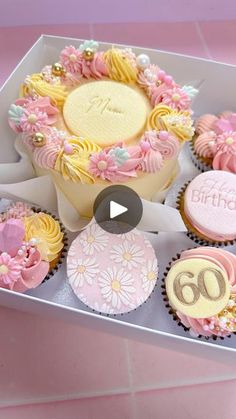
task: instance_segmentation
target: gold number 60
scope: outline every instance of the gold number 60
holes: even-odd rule
[[[190,272],[186,271],[179,273],[176,277],[173,283],[174,292],[179,301],[186,305],[194,305],[199,299],[201,295],[207,299],[211,301],[216,301],[221,299],[225,295],[226,289],[226,285],[222,273],[216,269],[212,268],[205,268],[200,271],[197,278],[197,285],[191,282],[186,282],[181,285],[181,278],[184,276],[189,278],[193,278],[194,274]],[[219,294],[215,297],[211,296],[208,291],[206,286],[205,279],[205,272],[209,272],[213,273],[217,281],[219,289]],[[187,302],[183,295],[183,291],[185,287],[191,288],[193,295],[193,301]]]

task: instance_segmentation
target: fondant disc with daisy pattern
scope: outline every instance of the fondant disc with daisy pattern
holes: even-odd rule
[[[149,240],[147,240],[143,234],[136,229],[124,234],[116,235],[104,231],[94,220],[73,242],[69,250],[67,260],[67,275],[71,286],[77,297],[85,304],[92,309],[98,312],[108,314],[120,314],[129,312],[135,309],[146,301],[154,289],[158,275],[158,262],[153,248]]]

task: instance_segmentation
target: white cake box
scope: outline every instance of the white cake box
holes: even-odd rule
[[[158,284],[150,299],[138,309],[126,315],[114,317],[107,317],[94,313],[83,305],[75,296],[66,279],[65,263],[56,275],[44,284],[27,294],[19,294],[6,290],[0,289],[0,304],[6,306],[25,311],[37,313],[48,316],[56,316],[68,321],[77,323],[82,326],[103,331],[141,341],[202,357],[207,357],[226,362],[231,362],[236,359],[236,335],[218,341],[193,338],[174,322],[166,310],[161,294],[161,280],[166,266],[172,257],[181,250],[195,245],[182,233],[161,233],[157,235],[148,234],[157,252],[160,265],[160,272]],[[201,59],[149,49],[145,53],[149,55],[152,62],[156,63],[174,77],[179,83],[188,84],[193,84],[200,87],[200,92],[194,103],[195,115],[206,112],[217,112],[227,109],[236,109],[234,90],[232,86],[236,86],[236,67]],[[1,143],[0,164],[17,162],[18,156],[14,148],[15,135],[8,126],[7,119],[7,113],[10,105],[18,96],[19,85],[24,79],[26,75],[40,71],[43,66],[57,61],[60,51],[65,45],[72,44],[76,46],[83,41],[80,40],[49,36],[41,36],[15,69],[0,91],[0,139]],[[197,171],[190,162],[184,149],[181,158],[182,172],[179,183],[191,178]],[[8,179],[12,182],[16,182],[16,174],[13,164]],[[103,49],[111,48],[111,44],[101,43]],[[136,53],[144,52],[144,48],[133,48]],[[0,184],[4,182],[0,174]],[[229,250],[236,251],[232,246]]]

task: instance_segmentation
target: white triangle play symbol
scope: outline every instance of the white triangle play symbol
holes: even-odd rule
[[[112,219],[128,211],[128,208],[114,201],[110,201],[110,218]]]

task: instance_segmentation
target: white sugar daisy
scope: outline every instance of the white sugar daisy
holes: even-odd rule
[[[144,261],[144,257],[143,259],[144,254],[143,250],[138,246],[136,244],[125,241],[125,242],[119,245],[114,245],[111,250],[110,253],[110,258],[115,262],[120,264],[124,267],[125,267],[129,269],[136,268],[140,263],[141,265]]]
[[[98,281],[99,283],[101,293],[106,302],[111,304],[112,307],[119,310],[121,308],[122,304],[131,308],[133,308],[133,299],[135,291],[135,287],[133,286],[134,280],[130,274],[123,269],[119,269],[115,267],[106,269],[108,270],[101,272],[101,274]]]
[[[145,266],[142,267],[141,271],[142,287],[147,294],[150,294],[154,288],[158,273],[158,270],[157,259],[155,258],[146,262],[145,261]]]
[[[71,284],[72,282],[75,287],[81,287],[86,283],[90,285],[92,285],[94,280],[97,275],[99,271],[99,268],[94,257],[93,259],[90,258],[86,258],[88,259],[71,259],[68,268],[68,277],[69,277]]]
[[[106,233],[96,224],[92,224],[86,228],[86,233],[85,235],[85,231],[81,234],[80,241],[83,250],[86,255],[93,255],[95,251],[99,252],[100,251],[104,251],[107,245],[108,241],[108,237]]]

